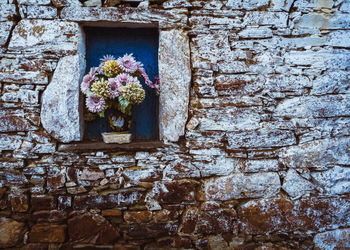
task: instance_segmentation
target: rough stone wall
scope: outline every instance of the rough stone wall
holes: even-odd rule
[[[207,1],[191,0],[143,1],[107,1],[107,7],[101,7],[100,1],[56,0],[0,0],[0,230],[0,248],[43,249],[148,249],[182,248],[187,249],[350,249],[350,51],[350,0],[217,0]],[[157,16],[160,29],[180,28],[187,30],[190,41],[191,69],[192,78],[187,126],[183,136],[176,142],[165,142],[164,147],[141,151],[58,152],[61,143],[45,130],[40,122],[43,91],[55,79],[54,73],[59,61],[77,54],[80,40],[79,25],[83,21],[124,21],[127,14],[129,19],[152,21]],[[64,81],[69,82],[77,76],[67,76]],[[62,102],[69,98],[62,94]]]

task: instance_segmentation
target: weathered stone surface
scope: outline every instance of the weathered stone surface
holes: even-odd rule
[[[242,168],[243,172],[249,173],[256,172],[260,172],[277,171],[279,170],[278,161],[276,160],[270,159],[266,159],[264,160],[247,160],[244,164]]]
[[[296,97],[291,99],[287,99],[279,104],[276,108],[275,116],[292,117],[306,118],[313,117],[327,117],[350,116],[350,95],[341,95],[333,96],[331,95],[329,96],[314,97],[312,96]]]
[[[8,40],[10,33],[11,30],[14,24],[14,22],[10,21],[6,21],[8,22],[0,22],[0,46],[3,46]]]
[[[234,170],[235,170],[236,166],[240,166],[240,162],[234,159],[223,157],[216,157],[215,161],[214,162],[198,161],[199,162],[195,161],[192,163],[199,169],[201,176],[201,177],[218,176],[223,176],[231,174]]]
[[[68,220],[68,228],[69,240],[73,242],[79,243],[102,244],[108,244],[112,243],[119,237],[119,233],[115,229],[105,218],[96,214],[86,213],[81,215],[78,215]]]
[[[190,161],[178,160],[176,160],[170,164],[164,169],[163,174],[163,179],[172,180],[187,178],[198,178],[200,177],[200,173],[199,169],[194,166]]]
[[[104,172],[98,169],[93,169],[95,170],[89,169],[83,169],[83,171],[79,174],[78,179],[81,180],[86,180],[93,181],[104,178],[105,177]]]
[[[9,218],[1,217],[0,220],[0,229],[1,227],[0,234],[0,247],[3,248],[7,248],[15,246],[23,240],[23,237],[25,228],[25,224],[14,220]]]
[[[59,7],[70,6],[78,7],[82,6],[82,3],[78,0],[52,0],[52,2],[55,6],[59,8]]]
[[[325,233],[320,233],[315,236],[313,241],[315,245],[315,249],[345,249],[350,248],[350,229],[339,229],[339,230],[324,232]]]
[[[138,191],[126,190],[127,191],[122,191],[118,193],[114,193],[106,195],[94,195],[96,196],[89,195],[75,196],[73,205],[74,209],[80,210],[87,209],[108,209],[113,208],[117,206],[129,206],[137,203],[141,201],[142,193]]]
[[[146,223],[150,221],[152,217],[152,213],[149,211],[138,211],[136,212],[125,212],[124,215],[124,220],[129,223],[138,223],[138,224],[142,223]]]
[[[85,68],[84,60],[78,55],[73,56],[69,56],[62,58],[59,62],[53,77],[43,94],[42,98],[41,121],[45,130],[55,138],[65,143],[73,141],[78,141],[82,139],[82,123],[83,121],[79,103],[79,84]]]
[[[100,0],[87,0],[89,1],[85,1],[83,5],[85,6],[83,7],[101,7],[102,5],[102,1]]]
[[[160,23],[161,26],[168,27],[184,26],[187,20],[187,16],[179,11],[169,11],[167,12],[163,10],[151,8],[144,9],[138,8],[130,8],[126,7],[121,9],[122,8],[104,7],[100,8],[86,7],[81,8],[75,7],[67,7],[62,10],[60,17],[64,20],[75,21],[117,21],[123,23]]]
[[[285,177],[283,182],[282,189],[287,192],[289,196],[293,198],[297,198],[311,192],[315,190],[315,186],[309,181],[303,178],[293,169],[289,169]]]
[[[234,149],[245,148],[252,147],[250,148],[265,147],[278,147],[291,145],[296,144],[296,139],[294,135],[291,131],[286,130],[270,129],[259,129],[261,130],[243,132],[231,133],[228,134],[228,149]]]
[[[229,176],[221,177],[214,179],[210,180],[206,183],[204,187],[204,191],[206,195],[206,200],[226,200],[244,198],[271,197],[277,194],[280,190],[280,186],[281,186],[279,177],[277,173],[260,173],[248,175],[244,175],[240,173],[236,173]]]
[[[54,19],[56,16],[57,18],[57,9],[53,7],[49,6],[37,6],[29,5],[27,6],[23,5],[25,6],[20,6],[20,9],[19,9],[21,17],[23,18],[34,19]]]
[[[7,21],[13,19],[16,15],[16,6],[13,4],[0,4],[0,21]]]
[[[266,6],[268,6],[269,2],[268,0],[250,0],[246,1],[240,0],[228,0],[228,3],[227,1],[226,6],[233,9],[242,10],[242,9],[249,10],[257,9]]]
[[[66,225],[45,224],[35,224],[32,228],[30,233],[29,234],[29,242],[36,243],[61,243],[65,241],[66,237],[65,233],[66,229]]]
[[[21,20],[14,29],[9,45],[9,49],[14,50],[21,50],[42,52],[46,51],[61,54],[77,51],[82,44],[82,35],[78,24],[77,23],[48,20]]]
[[[34,212],[32,215],[33,220],[34,220],[37,222],[47,222],[54,223],[54,222],[58,223],[63,221],[67,219],[67,214],[65,211],[59,210],[41,210],[43,211]]]
[[[28,120],[28,118],[29,114],[24,112],[20,110],[16,111],[12,110],[0,110],[0,132],[6,132],[25,131],[36,130],[37,128],[38,127],[34,126],[30,120],[30,116]]]
[[[349,226],[350,220],[349,216],[350,212],[349,199],[337,199],[339,198],[327,199],[309,198],[296,201],[294,203],[285,199],[270,199],[250,201],[242,205],[238,211],[238,216],[241,222],[241,231],[245,234],[255,234],[271,232],[293,232],[299,230],[304,232],[310,230],[322,230],[341,227],[345,226],[345,227]]]
[[[328,170],[320,172],[312,172],[311,174],[313,178],[323,189],[324,194],[331,195],[340,195],[350,193],[350,169],[346,167],[337,166],[337,165],[335,166],[331,166]]]
[[[327,71],[323,74],[317,77],[312,87],[311,94],[314,95],[337,94],[346,94],[350,93],[350,78],[349,74],[345,71],[342,71],[339,70],[335,71]]]
[[[50,196],[41,195],[31,196],[31,206],[34,211],[39,210],[47,210],[54,209],[56,206],[56,201],[54,197]]]
[[[178,204],[184,202],[184,203],[189,202],[193,202],[195,198],[194,193],[196,187],[198,184],[197,182],[185,180],[177,181],[169,182],[171,181],[159,182],[155,182],[152,191],[146,196],[146,201],[150,202],[151,200],[155,200],[160,203],[171,204]]]
[[[230,233],[236,234],[238,231],[238,226],[236,222],[237,217],[236,212],[232,209],[219,209],[216,203],[209,209],[205,209],[205,205],[201,209],[195,208],[190,208],[185,211],[183,218],[181,229],[182,233],[197,233],[207,235],[211,234]]]
[[[349,16],[347,14],[343,14],[337,13],[330,15],[323,13],[308,13],[304,15],[303,15],[299,18],[295,19],[295,27],[300,28],[308,28],[329,29],[347,29],[345,28],[350,26]]]
[[[317,140],[300,144],[296,146],[287,147],[279,151],[280,162],[287,166],[291,168],[312,168],[321,170],[337,164],[342,165],[347,165],[350,161],[350,141],[348,137],[342,138]]]
[[[189,39],[186,32],[174,29],[174,30],[160,32],[159,53],[159,66],[160,88],[160,122],[159,127],[161,139],[172,141],[177,141],[180,136],[184,135],[185,127],[188,116],[189,90],[191,78],[190,60]]]
[[[24,84],[46,84],[48,83],[48,79],[47,75],[43,72],[22,71],[15,71],[13,72],[0,72],[0,81],[9,83]]]
[[[12,211],[17,212],[26,212],[28,209],[29,208],[28,199],[27,195],[18,195],[20,196],[15,196],[11,197],[11,201]]]
[[[169,223],[145,224],[137,224],[133,226],[128,226],[124,229],[125,231],[125,238],[127,239],[138,240],[143,239],[158,238],[175,235],[178,229],[178,224],[177,224],[173,222],[167,222]]]
[[[22,5],[49,5],[51,1],[49,0],[18,0],[18,3]]]
[[[14,135],[12,135],[0,134],[0,152],[3,150],[13,150],[18,149],[21,145],[23,141],[23,140],[20,136]]]

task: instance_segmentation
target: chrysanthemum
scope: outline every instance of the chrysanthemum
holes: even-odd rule
[[[109,86],[109,90],[110,98],[113,99],[119,96],[120,94],[119,89],[120,83],[119,85],[115,78],[110,78],[108,82]]]
[[[109,86],[108,81],[104,80],[105,79],[101,79],[99,80],[94,82],[91,87],[91,91],[96,95],[106,98],[108,98],[110,94],[109,93]]]
[[[121,68],[116,60],[109,60],[105,62],[102,67],[102,72],[109,78],[114,77],[119,73],[120,73],[122,69]]]
[[[132,55],[133,54],[127,55],[129,54],[125,54],[124,56],[117,59],[117,61],[119,65],[122,70],[128,73],[132,73],[136,72],[137,68],[137,64],[138,65],[136,61]]]
[[[111,60],[115,60],[115,57],[112,55],[107,55],[109,54],[105,55],[104,55],[102,59],[99,60],[103,63]]]
[[[132,78],[129,74],[123,73],[120,74],[116,76],[118,77],[115,78],[117,83],[121,86],[125,86],[129,84],[132,80],[133,82],[133,76]]]
[[[86,105],[89,111],[94,113],[98,113],[104,111],[106,107],[104,98],[93,94],[90,94],[86,99]]]
[[[142,103],[145,98],[145,92],[140,83],[136,82],[131,82],[131,83],[125,86],[121,86],[120,89],[120,93],[123,99],[127,100],[129,103],[134,104]]]
[[[81,88],[81,90],[85,95],[86,93],[90,87],[91,82],[95,81],[96,77],[95,72],[96,74],[95,68],[92,68],[89,73],[90,74],[85,75],[83,78],[83,80],[80,86]]]

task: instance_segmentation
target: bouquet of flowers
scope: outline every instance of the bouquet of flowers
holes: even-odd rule
[[[145,91],[140,83],[139,79],[141,76],[145,79],[145,83],[150,87],[154,89],[158,95],[159,80],[156,78],[154,84],[149,78],[140,62],[136,61],[132,54],[126,54],[122,57],[116,58],[113,56],[108,55],[103,57],[99,66],[91,68],[89,73],[83,77],[83,80],[80,87],[82,92],[86,97],[86,106],[89,111],[97,114],[101,117],[104,117],[104,113],[107,108],[114,107],[126,115],[131,112],[131,106],[134,104],[138,104],[143,102],[145,98]]]

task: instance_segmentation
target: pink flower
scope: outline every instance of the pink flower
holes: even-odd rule
[[[98,113],[104,111],[106,107],[104,98],[93,94],[90,94],[86,99],[86,105],[89,111],[94,113]]]
[[[108,84],[109,84],[109,88],[110,98],[113,99],[119,96],[120,95],[119,90],[119,86],[120,86],[116,80],[115,78],[110,78]]]
[[[132,83],[133,78],[133,76],[132,78],[129,74],[123,73],[118,75],[117,75],[115,79],[116,81],[119,85],[120,86],[125,86],[129,84],[131,81]]]
[[[137,63],[131,53],[130,55],[126,54],[125,54],[124,56],[117,59],[118,65],[120,66],[122,70],[128,73],[134,73],[137,69],[138,64]]]
[[[88,90],[89,90],[90,86],[91,83],[96,80],[96,69],[94,68],[92,68],[88,74],[83,77],[83,80],[80,86],[81,88],[81,90],[85,95]]]
[[[115,60],[115,57],[112,55],[107,55],[109,54],[105,55],[104,55],[102,59],[99,60],[103,63],[106,62],[110,60]]]

